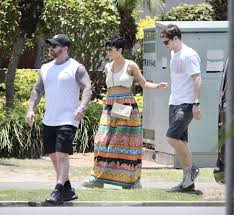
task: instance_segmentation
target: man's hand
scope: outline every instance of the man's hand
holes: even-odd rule
[[[31,128],[32,126],[34,121],[35,115],[33,111],[28,111],[26,117],[26,121]]]
[[[168,83],[166,82],[160,82],[158,85],[159,90],[160,89],[164,89],[168,88]]]
[[[193,109],[192,110],[193,114],[193,118],[197,120],[200,120],[201,117],[200,106],[198,105],[199,106],[193,105]]]
[[[77,109],[74,114],[74,119],[77,121],[81,121],[83,118],[85,114],[84,115],[84,110],[83,112],[81,108],[77,108]]]

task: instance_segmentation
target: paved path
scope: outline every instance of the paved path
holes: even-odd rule
[[[140,215],[144,214],[151,215],[159,214],[168,215],[178,214],[181,215],[210,215],[210,214],[215,215],[225,215],[225,209],[222,205],[222,207],[172,207],[141,207],[139,206],[135,207],[124,206],[120,207],[68,207],[70,208],[64,207],[28,207],[4,208],[0,208],[0,215],[10,215],[17,214],[32,215],[30,214],[37,215],[53,215],[51,214],[62,215],[67,214],[71,215],[75,215],[79,214],[83,215],[110,215],[129,214]]]
[[[54,188],[54,184],[50,182],[46,183],[48,182],[1,182],[0,185],[0,190],[13,189],[51,189],[53,186]],[[142,182],[143,188],[150,189],[148,188],[163,189],[168,189],[176,184],[175,182],[159,182],[155,183],[151,182],[143,182],[145,181]],[[220,189],[222,190],[226,187],[223,185],[221,185],[217,183],[196,183],[196,189],[200,190],[201,189],[207,189],[205,188],[214,189]],[[79,189],[87,189],[83,187],[82,187],[80,183],[78,182],[73,182],[72,185],[74,188]],[[105,188],[116,189],[121,189],[120,187],[111,185],[105,185]]]

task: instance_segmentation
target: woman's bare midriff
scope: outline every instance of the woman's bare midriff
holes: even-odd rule
[[[128,93],[132,93],[132,89],[130,88],[125,87],[121,86],[115,86],[117,87],[112,87],[107,89],[107,95],[110,95],[108,96],[112,95],[121,94]]]

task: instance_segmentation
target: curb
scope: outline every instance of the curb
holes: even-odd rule
[[[147,201],[143,202],[134,202],[130,201],[120,202],[106,202],[98,201],[90,202],[82,201],[80,201],[75,202],[66,202],[62,205],[59,207],[114,207],[118,206],[122,207],[126,206],[133,207],[181,207],[224,207],[226,202],[222,201],[202,201],[196,202],[186,201],[182,201],[178,202],[176,201],[148,202]],[[45,202],[38,202],[18,201],[0,201],[0,207],[56,207],[53,205],[49,204]]]

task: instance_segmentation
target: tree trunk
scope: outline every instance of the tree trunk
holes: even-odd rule
[[[44,62],[45,48],[45,41],[43,37],[44,36],[39,36],[37,44],[37,51],[36,58],[34,66],[35,69],[40,69],[42,65],[43,60]]]
[[[8,66],[8,70],[6,76],[6,108],[9,112],[10,111],[14,108],[14,86],[16,71],[19,59],[22,49],[23,49],[26,37],[26,33],[21,33],[20,32],[19,37],[14,47],[13,48],[12,55]]]

